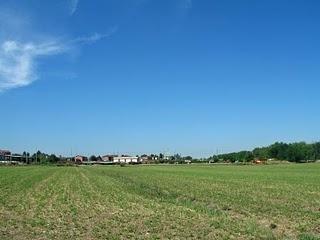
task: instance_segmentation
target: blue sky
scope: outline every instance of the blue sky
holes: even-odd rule
[[[318,141],[320,131],[319,97],[320,81],[320,31],[320,1],[310,0],[272,0],[266,1],[250,0],[106,0],[102,1],[70,0],[42,1],[38,0],[18,1],[9,0],[0,2],[0,105],[2,112],[0,120],[1,131],[0,148],[8,148],[15,152],[40,150],[60,154],[86,154],[125,153],[134,154],[168,152],[196,156],[207,156],[218,152],[226,152],[252,148],[270,144],[275,141]]]

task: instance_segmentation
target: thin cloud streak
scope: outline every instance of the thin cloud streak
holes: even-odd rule
[[[78,8],[79,0],[70,0],[70,14],[71,16],[76,12]]]
[[[65,53],[74,47],[80,44],[90,44],[112,35],[116,31],[116,27],[106,34],[102,34],[96,33],[90,36],[76,38],[64,44],[60,41],[51,41],[39,43],[22,43],[17,41],[11,40],[4,41],[0,46],[0,92],[15,88],[26,86],[38,79],[37,68],[36,70],[37,63],[40,57],[57,55]]]
[[[184,3],[183,8],[187,9],[191,9],[192,7],[192,0],[184,0]]]
[[[70,41],[71,44],[77,44],[75,43],[82,44],[88,44],[93,43],[95,42],[111,36],[118,30],[118,27],[114,27],[107,33],[103,34],[99,33],[95,33],[89,36],[81,37],[76,38]]]

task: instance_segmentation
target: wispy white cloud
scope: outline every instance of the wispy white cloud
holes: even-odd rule
[[[76,38],[70,42],[73,43],[88,44],[93,43],[95,42],[111,36],[117,31],[118,27],[113,27],[108,32],[103,34],[99,33],[95,33],[89,36],[80,37]]]
[[[69,8],[70,6],[70,15],[72,15],[76,12],[78,8],[79,0],[68,0],[70,5]]]
[[[36,67],[40,57],[57,55],[68,52],[69,50],[82,44],[86,44],[93,43],[107,37],[111,36],[116,30],[114,27],[110,32],[105,34],[95,33],[92,35],[84,37],[79,37],[72,40],[61,42],[63,41],[50,41],[38,43],[30,42],[31,43],[26,42],[24,43],[13,40],[7,40],[2,42],[0,46],[0,92],[11,89],[26,86],[38,79],[37,69]]]
[[[49,42],[37,44],[33,43],[21,43],[14,41],[6,41],[1,44],[0,51],[0,91],[8,90],[14,88],[20,87],[28,85],[37,79],[36,65],[36,61],[38,57],[43,56],[48,56],[62,53],[67,50],[64,46],[55,42]]]

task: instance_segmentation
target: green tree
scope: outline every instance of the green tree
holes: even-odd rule
[[[252,153],[253,153],[254,158],[256,158],[260,159],[265,160],[269,158],[271,158],[271,156],[269,154],[269,148],[267,147],[264,147],[260,148],[255,148]]]
[[[51,154],[48,158],[47,156],[47,161],[50,163],[56,163],[60,160],[59,159],[55,154]]]
[[[319,160],[320,158],[320,142],[316,142],[318,143],[314,143],[312,146],[313,150],[313,159],[315,160]]]

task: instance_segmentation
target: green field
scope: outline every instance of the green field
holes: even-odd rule
[[[319,239],[320,231],[320,164],[289,164],[287,165],[247,166],[186,165],[182,166],[135,166],[121,167],[117,166],[101,167],[94,166],[84,167],[0,167],[0,239],[142,239]]]

